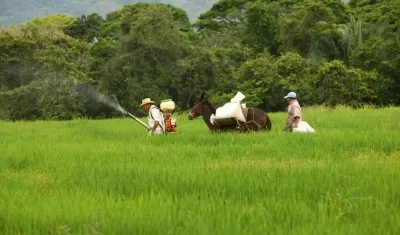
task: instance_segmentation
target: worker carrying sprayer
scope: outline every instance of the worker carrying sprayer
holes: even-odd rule
[[[135,116],[128,112],[123,108],[119,104],[116,97],[114,96],[115,102],[111,102],[113,108],[121,112],[122,114],[127,115],[133,119],[144,127],[149,131],[149,135],[173,133],[177,131],[176,126],[176,120],[171,116],[175,109],[175,103],[171,99],[163,100],[161,102],[161,111],[156,105],[155,107],[155,102],[148,98],[143,99],[140,107],[144,110],[148,112],[148,125]],[[107,104],[111,104],[108,101]]]
[[[175,104],[171,99],[161,101],[160,106],[161,110],[156,106],[154,101],[149,98],[144,98],[140,106],[144,111],[148,112],[148,117],[147,117],[149,125],[148,130],[150,135],[157,135],[162,134],[173,133],[177,131],[176,126],[176,120],[171,116],[175,109]]]

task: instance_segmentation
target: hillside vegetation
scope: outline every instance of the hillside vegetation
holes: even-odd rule
[[[138,105],[143,98],[150,97],[158,102],[163,99],[171,98],[176,102],[178,111],[190,109],[202,91],[206,91],[214,106],[223,105],[239,91],[246,95],[246,105],[262,108],[268,112],[283,110],[286,106],[283,96],[292,90],[297,92],[301,106],[323,105],[331,107],[342,105],[354,107],[400,105],[400,7],[400,0],[350,1],[347,5],[339,0],[278,0],[274,1],[254,0],[220,0],[191,23],[186,11],[177,7],[160,3],[138,3],[125,5],[122,9],[110,12],[106,17],[93,13],[77,17],[60,14],[33,19],[23,24],[0,28],[0,119],[9,120],[62,120],[82,117],[93,118],[109,117],[116,114],[95,99],[97,91],[116,98],[124,108],[137,115],[141,114]]]
[[[120,9],[125,5],[140,2],[156,2],[173,5],[186,11],[190,20],[194,21],[200,14],[208,10],[217,0],[157,0],[153,1],[149,0],[142,1],[136,0],[2,0],[0,5],[0,26],[15,24],[19,24],[37,17],[42,17],[53,14],[65,14],[78,17],[82,15],[86,15],[96,13],[103,17],[105,17],[107,13]]]

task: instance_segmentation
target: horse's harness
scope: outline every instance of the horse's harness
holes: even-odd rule
[[[252,108],[248,108],[247,116],[249,115],[249,110],[252,110],[252,116],[253,114],[252,120],[245,122],[245,127],[249,130],[248,124],[252,123],[257,126],[258,129],[261,129],[261,125],[255,121],[255,111],[253,107]],[[239,122],[238,124],[240,125]],[[247,117],[245,118],[247,119]]]

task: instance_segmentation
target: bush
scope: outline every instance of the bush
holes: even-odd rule
[[[8,91],[0,92],[0,120],[34,120],[42,118],[42,113],[38,103],[39,90],[32,86],[25,86]]]

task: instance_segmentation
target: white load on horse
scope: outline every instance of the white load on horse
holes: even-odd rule
[[[246,108],[246,104],[241,104],[240,102],[245,98],[245,94],[244,96],[240,91],[229,101],[231,102],[227,103],[223,106],[216,109],[216,113],[212,115],[211,115],[210,119],[211,123],[218,126],[235,125],[239,123],[240,122],[245,123],[248,109]]]

